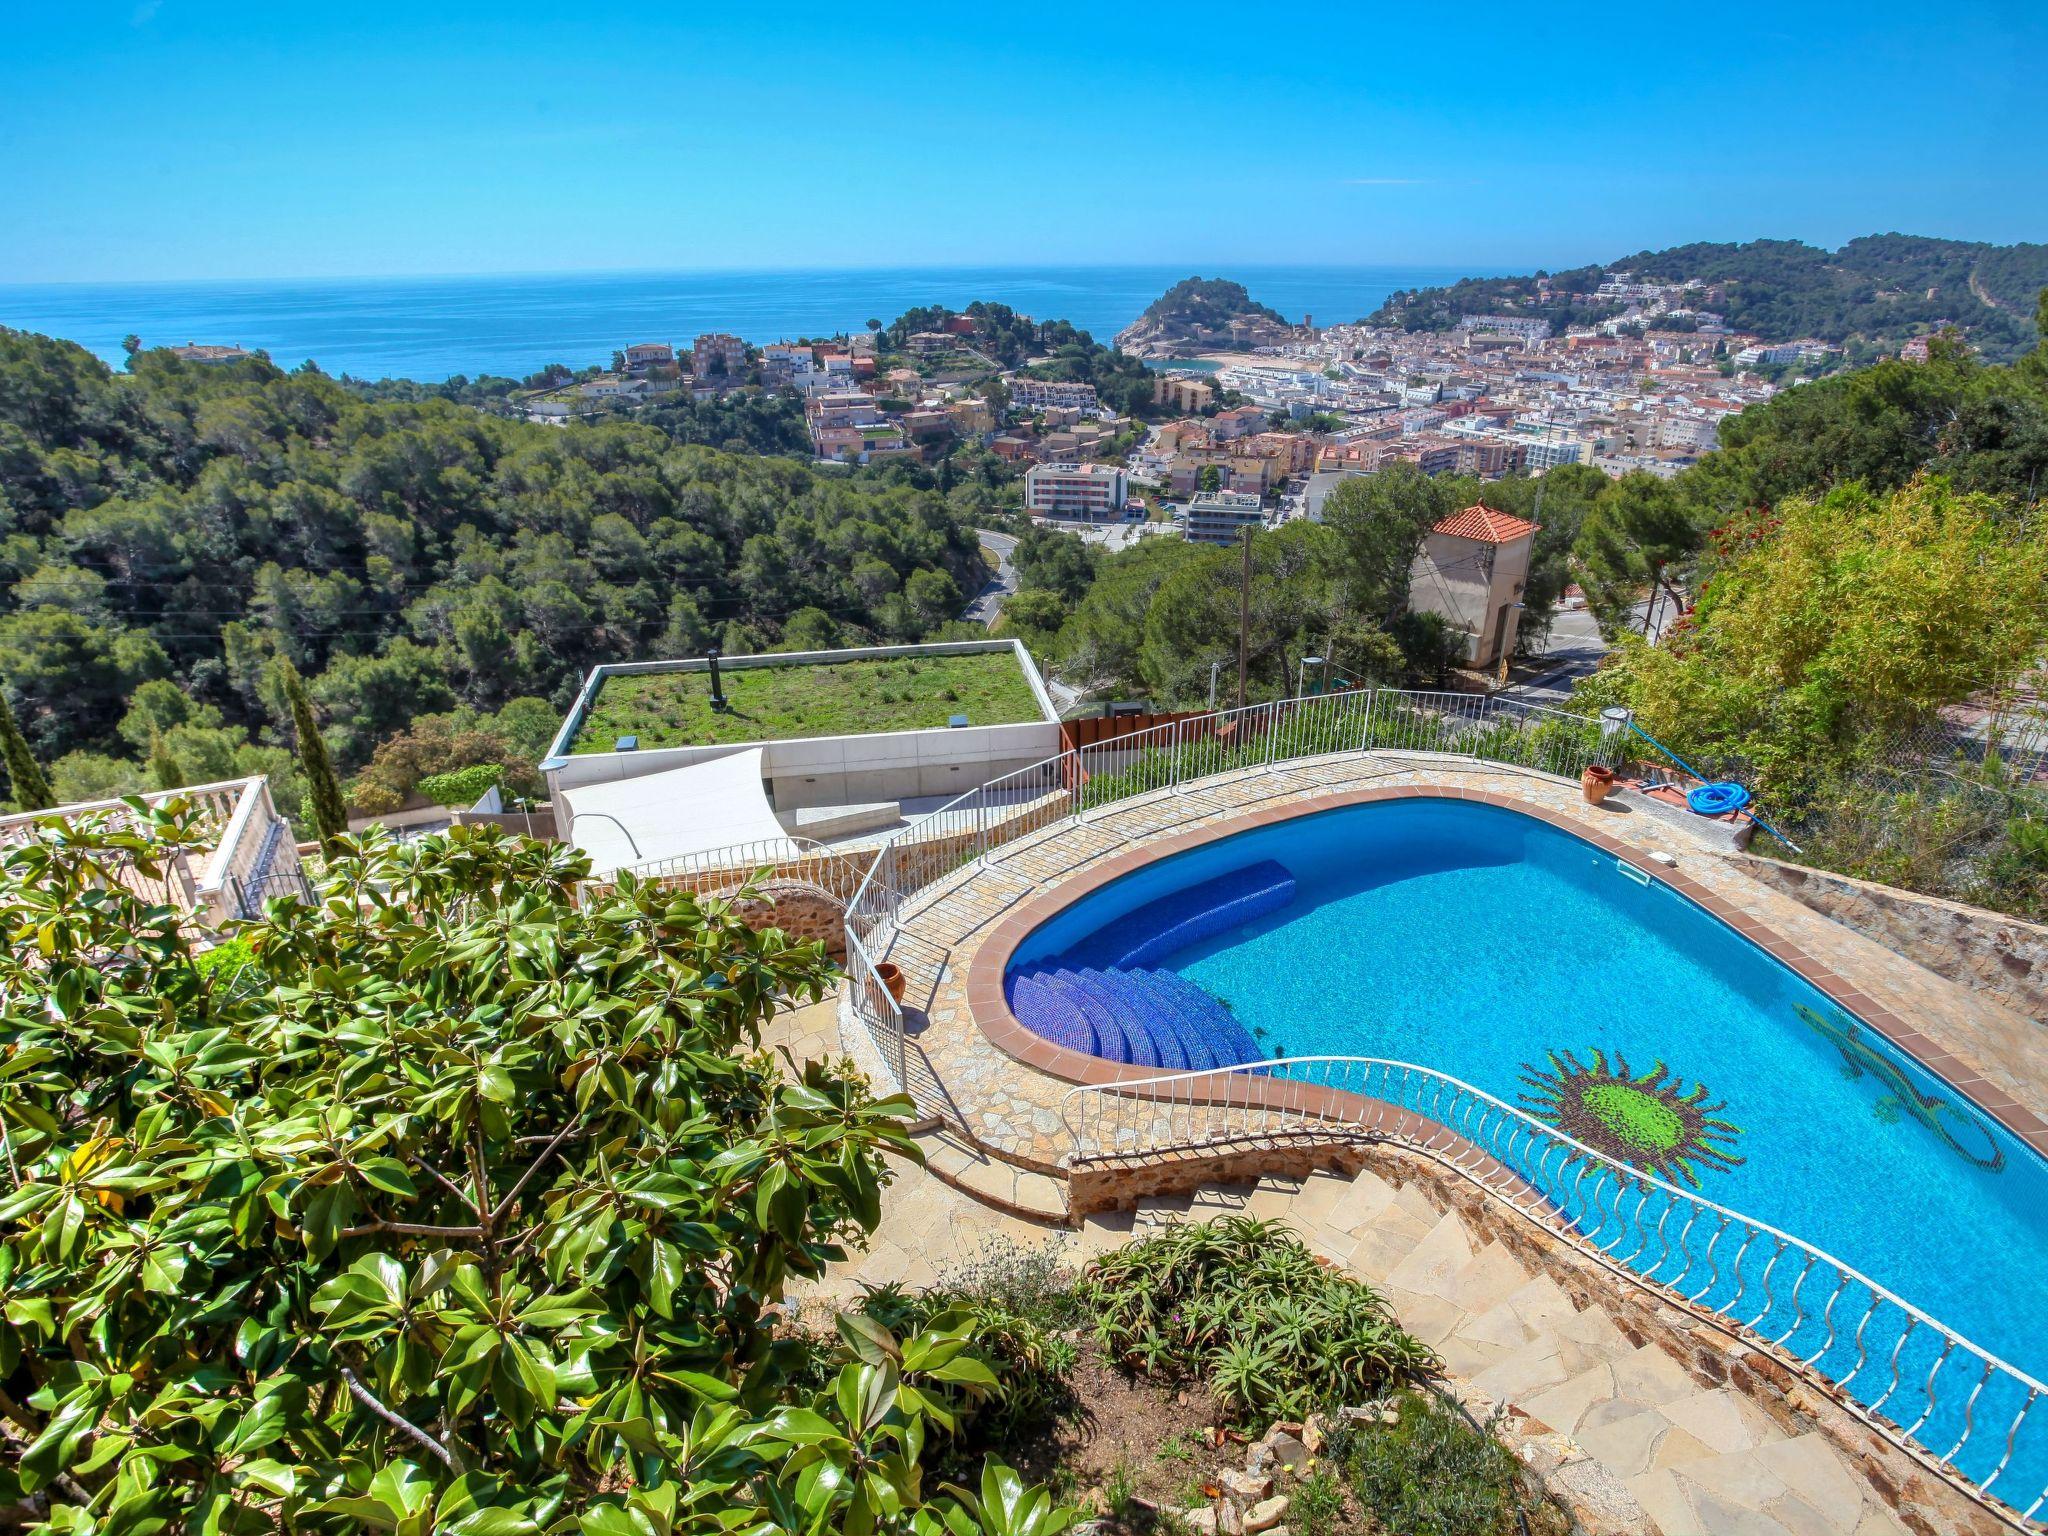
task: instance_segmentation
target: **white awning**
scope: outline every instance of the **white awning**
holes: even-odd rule
[[[774,816],[762,779],[763,749],[754,747],[702,763],[562,791],[571,811],[570,838],[591,860],[593,873],[599,876],[620,868],[748,843],[750,858],[794,857],[798,850]]]

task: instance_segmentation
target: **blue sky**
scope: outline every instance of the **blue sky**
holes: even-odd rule
[[[1788,236],[1823,243],[1890,229],[2000,241],[2048,240],[2048,6],[2031,1],[1610,7],[1471,4],[1122,5],[561,3],[204,3],[198,0],[10,6],[0,64],[0,282],[602,269],[1172,262],[1560,265],[1690,240]]]

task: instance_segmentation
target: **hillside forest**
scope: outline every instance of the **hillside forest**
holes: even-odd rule
[[[1698,305],[1722,314],[1728,326],[1775,342],[1813,337],[1842,346],[1853,364],[1894,353],[1908,339],[1952,328],[1992,361],[2013,362],[2032,349],[2034,296],[2048,283],[2048,244],[1997,245],[1885,233],[1853,239],[1834,252],[1792,240],[1694,244],[1618,258],[1601,266],[1509,277],[1466,279],[1448,287],[1397,291],[1367,322],[1419,330],[1449,330],[1464,314],[1527,313],[1550,319],[1554,331],[1613,318],[1623,311],[1619,302],[1574,300],[1573,294],[1591,296],[1607,271],[1628,271],[1639,280],[1698,286]],[[1549,278],[1548,296],[1539,292],[1538,279]]]
[[[263,770],[280,776],[280,796],[296,803],[276,661],[286,659],[307,678],[338,768],[359,775],[383,746],[396,787],[483,754],[530,765],[590,665],[651,656],[921,639],[943,632],[984,577],[971,486],[950,502],[924,474],[827,475],[803,461],[680,443],[655,425],[606,423],[563,429],[504,419],[437,397],[370,399],[310,369],[288,374],[260,360],[210,367],[142,351],[118,374],[73,344],[0,329],[0,674],[8,701],[61,800],[98,798],[173,777],[188,784]]]

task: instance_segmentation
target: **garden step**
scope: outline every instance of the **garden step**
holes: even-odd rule
[[[1404,1289],[1430,1294],[1445,1294],[1450,1279],[1474,1257],[1470,1236],[1457,1216],[1445,1213],[1428,1233],[1385,1277],[1389,1283]]]
[[[958,1134],[941,1128],[919,1134],[916,1139],[925,1156],[928,1173],[978,1200],[1032,1221],[1064,1223],[1068,1220],[1067,1184],[1062,1180],[997,1159],[965,1142]]]

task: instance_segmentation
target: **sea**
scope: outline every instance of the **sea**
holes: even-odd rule
[[[609,362],[612,351],[633,342],[666,341],[686,346],[701,332],[730,332],[757,343],[860,331],[870,317],[887,323],[912,306],[994,300],[1040,319],[1065,319],[1105,343],[1173,283],[1191,275],[1231,278],[1292,321],[1349,322],[1365,316],[1395,290],[1448,283],[1475,272],[1441,266],[1148,266],[646,272],[383,278],[0,285],[0,325],[71,339],[119,367],[123,338],[133,333],[147,346],[211,342],[264,351],[285,368],[311,361],[330,374],[437,382],[456,375],[524,377],[556,361],[576,368]]]

